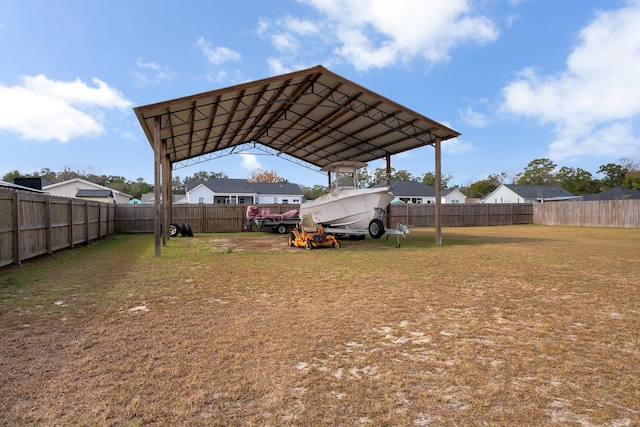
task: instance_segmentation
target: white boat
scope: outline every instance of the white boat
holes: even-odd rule
[[[328,172],[330,177],[330,192],[313,200],[302,203],[300,210],[301,218],[310,217],[314,223],[319,224],[324,227],[341,228],[348,230],[369,230],[369,234],[374,238],[378,238],[386,232],[382,221],[386,208],[394,198],[390,187],[359,188],[357,177],[357,170],[367,165],[361,162],[349,162],[345,161],[332,164],[321,169]]]

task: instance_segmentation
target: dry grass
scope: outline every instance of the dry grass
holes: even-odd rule
[[[640,302],[640,230],[522,226],[503,227],[444,229],[444,247],[434,247],[432,229],[415,229],[397,250],[394,239],[344,241],[342,249],[307,250],[287,247],[285,236],[257,233],[225,235],[200,234],[191,239],[173,238],[160,259],[153,258],[153,236],[123,235],[89,246],[0,271],[0,424],[5,425],[413,425],[532,425],[627,426],[640,425]]]

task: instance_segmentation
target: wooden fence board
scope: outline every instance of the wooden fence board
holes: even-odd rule
[[[4,189],[0,189],[0,267],[13,263],[18,264],[27,259],[90,241],[115,232],[115,206],[111,204],[50,196],[45,194]]]
[[[585,226],[631,228],[640,228],[640,200],[609,200],[603,201],[560,202],[533,204],[534,214],[534,223],[546,225]]]

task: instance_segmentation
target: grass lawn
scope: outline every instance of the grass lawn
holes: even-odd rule
[[[159,259],[154,257],[153,235],[120,235],[88,246],[0,269],[0,425],[345,425],[640,426],[640,229],[571,228],[528,225],[518,226],[443,229],[443,247],[435,247],[433,229],[416,229],[395,249],[396,238],[342,242],[342,248],[308,250],[288,247],[286,236],[264,233],[205,234],[171,240]]]

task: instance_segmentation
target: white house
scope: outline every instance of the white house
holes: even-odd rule
[[[85,180],[80,178],[76,178],[42,187],[42,190],[54,196],[73,198],[79,198],[102,201],[120,203],[128,203],[132,196]],[[103,190],[100,192],[89,193],[80,190]]]
[[[303,192],[297,184],[285,183],[274,183],[250,182],[245,179],[213,179],[205,181],[195,181],[187,182],[187,202],[193,204],[212,204],[216,203],[227,204],[298,204],[302,203],[303,197]]]
[[[442,191],[441,202],[447,204],[464,204],[466,200],[465,194],[461,192],[458,188],[447,189]]]
[[[567,200],[576,196],[559,186],[529,185],[507,184],[501,184],[498,188],[483,198],[480,203],[533,203],[562,200]]]
[[[435,203],[435,188],[417,181],[396,180],[392,180],[391,185],[394,196],[401,201],[407,203],[430,204]],[[465,203],[466,196],[456,187],[451,189],[443,190],[441,196],[441,202],[455,204]],[[376,186],[379,187],[387,184],[381,183]]]

